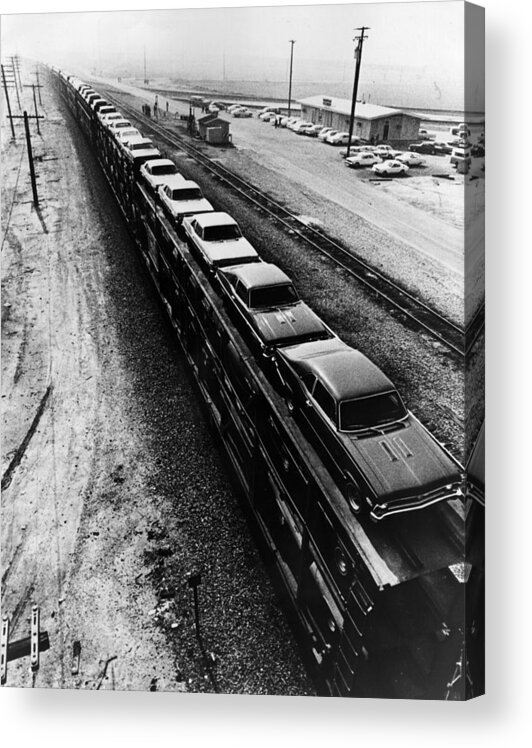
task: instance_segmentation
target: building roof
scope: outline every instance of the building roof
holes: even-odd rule
[[[352,103],[350,99],[346,99],[336,98],[319,95],[297,101],[303,106],[310,106],[318,108],[324,111],[332,111],[339,114],[350,115]],[[402,114],[417,119],[422,119],[414,114],[406,113],[401,110],[357,101],[355,112],[355,118],[370,120],[378,119]],[[324,104],[324,101],[332,102],[329,104]]]
[[[237,277],[244,285],[248,289],[256,287],[263,287],[267,286],[292,284],[291,279],[279,268],[274,264],[263,262],[258,263],[249,263],[241,265],[237,265],[226,268],[221,272],[230,273]]]

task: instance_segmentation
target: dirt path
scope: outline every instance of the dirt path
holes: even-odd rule
[[[41,628],[49,633],[51,649],[42,655],[40,672],[32,676],[26,659],[9,663],[8,686],[214,691],[214,683],[195,639],[190,595],[184,584],[188,570],[205,562],[202,545],[218,554],[204,580],[205,645],[216,649],[219,688],[224,691],[306,693],[312,690],[251,538],[201,412],[184,363],[172,341],[112,198],[74,124],[65,124],[65,110],[46,83],[41,139],[33,136],[42,212],[33,209],[21,132],[13,145],[2,127],[3,188],[2,373],[2,610],[11,618],[11,641],[28,635],[31,603],[41,606]],[[71,673],[74,642],[82,644],[80,673]],[[261,619],[260,635],[245,630],[251,611]],[[225,508],[208,519],[206,499],[211,497]],[[227,589],[240,585],[240,599],[228,603]],[[221,606],[230,620],[219,628]],[[190,510],[191,506],[201,508],[202,524]],[[246,587],[251,567],[256,580]],[[236,657],[224,659],[233,648]]]

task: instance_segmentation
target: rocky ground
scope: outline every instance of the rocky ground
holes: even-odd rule
[[[27,659],[9,663],[7,685],[97,689],[126,689],[301,694],[313,693],[284,617],[203,414],[184,361],[153,294],[112,197],[80,132],[47,80],[43,94],[41,137],[33,135],[41,210],[33,209],[23,135],[19,124],[15,143],[2,122],[3,183],[2,187],[3,263],[2,292],[2,612],[11,618],[11,641],[28,635],[32,601],[41,607],[41,628],[49,633],[51,649],[42,655],[39,673],[30,674]],[[203,572],[199,595],[202,639],[196,638],[192,592],[186,583],[190,573]],[[81,645],[80,671],[71,672],[75,642]]]

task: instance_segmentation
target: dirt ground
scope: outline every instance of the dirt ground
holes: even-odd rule
[[[48,632],[52,648],[42,655],[39,673],[31,673],[27,658],[8,663],[8,686],[304,694],[313,692],[284,618],[207,425],[186,366],[167,327],[110,193],[79,133],[47,81],[43,94],[41,137],[33,132],[40,210],[33,208],[22,128],[16,124],[16,142],[11,142],[8,124],[2,123],[2,533],[1,538],[2,612],[11,618],[11,641],[28,636],[31,604],[41,606],[41,629]],[[202,640],[195,637],[192,594],[186,578],[200,568],[204,574],[200,593]],[[79,672],[72,672],[73,649],[76,642],[82,647]]]

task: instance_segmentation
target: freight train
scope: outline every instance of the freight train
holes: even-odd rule
[[[392,382],[367,358],[344,343],[299,297],[289,277],[259,256],[231,217],[208,204],[198,213],[171,209],[180,190],[191,190],[190,199],[202,201],[201,192],[172,167],[171,174],[147,175],[159,161],[131,148],[116,134],[133,125],[87,83],[52,68],[53,80],[88,139],[113,192],[191,368],[215,431],[219,436],[268,563],[274,571],[304,655],[322,694],[367,697],[465,699],[483,692],[483,678],[469,676],[481,670],[469,661],[469,646],[475,635],[475,615],[466,619],[464,592],[472,574],[466,554],[466,525],[472,523],[481,505],[463,495],[463,470],[407,409]]]

